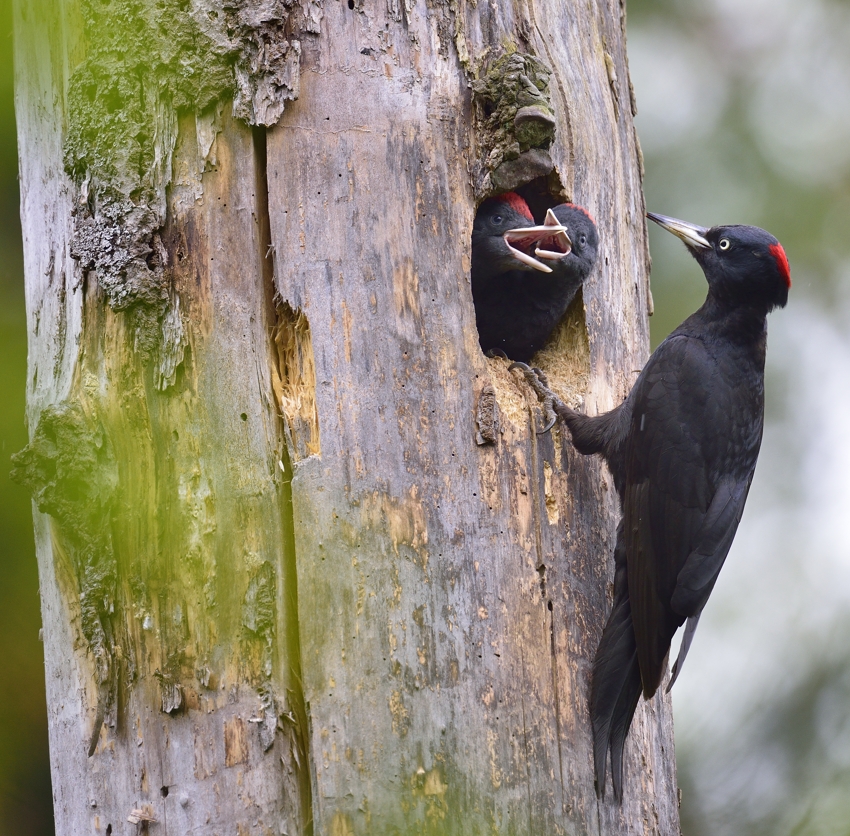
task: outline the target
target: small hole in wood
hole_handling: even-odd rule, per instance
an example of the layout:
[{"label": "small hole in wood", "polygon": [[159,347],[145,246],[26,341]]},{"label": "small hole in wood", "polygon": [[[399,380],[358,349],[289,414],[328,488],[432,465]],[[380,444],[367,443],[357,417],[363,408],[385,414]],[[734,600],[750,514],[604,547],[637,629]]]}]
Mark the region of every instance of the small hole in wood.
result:
[{"label": "small hole in wood", "polygon": [[107,836],[111,836],[112,830],[112,825],[110,824],[108,824],[106,830],[106,832]]},{"label": "small hole in wood", "polygon": [[160,791],[163,798],[164,797],[168,797],[169,793],[169,789],[167,786],[163,786]]},{"label": "small hole in wood", "polygon": [[348,0],[348,8],[353,10],[355,7],[355,5],[354,0]]},{"label": "small hole in wood", "polygon": [[247,414],[243,412],[243,413],[240,414],[240,417],[243,422],[247,421],[248,416],[247,415]]}]

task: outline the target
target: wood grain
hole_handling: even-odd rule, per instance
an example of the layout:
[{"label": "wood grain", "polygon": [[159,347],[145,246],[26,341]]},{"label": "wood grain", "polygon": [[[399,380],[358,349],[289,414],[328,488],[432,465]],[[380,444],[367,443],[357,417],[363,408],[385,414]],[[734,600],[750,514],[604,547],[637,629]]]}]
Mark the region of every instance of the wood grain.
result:
[{"label": "wood grain", "polygon": [[[82,628],[80,561],[62,520],[36,512],[57,834],[119,833],[130,813],[143,810],[162,834],[672,834],[678,831],[671,705],[663,695],[639,707],[627,747],[625,802],[599,801],[594,792],[587,702],[590,666],[609,606],[617,499],[602,465],[576,455],[560,430],[537,437],[540,415],[531,393],[498,359],[486,360],[479,351],[469,282],[470,236],[484,148],[471,84],[506,47],[533,54],[551,66],[551,105],[556,118],[554,191],[589,208],[601,232],[599,264],[539,363],[562,396],[594,414],[621,401],[648,353],[648,263],[639,153],[633,126],[622,5],[598,0],[579,5],[535,0],[312,1],[298,7],[310,26],[298,33],[299,96],[268,131],[235,120],[226,96],[211,110],[163,114],[176,138],[163,224],[151,245],[167,282],[161,356],[141,356],[131,316],[109,307],[96,277],[69,254],[81,188],[62,167],[68,79],[87,51],[76,3],[33,0],[17,10],[18,110],[30,345],[28,416],[33,437],[46,406],[73,402],[109,441],[118,476],[108,529],[116,570],[112,609],[101,607],[115,679],[108,699]],[[481,393],[492,420],[491,444],[476,444]],[[92,728],[99,731],[94,756],[85,756]]]},{"label": "wood grain", "polygon": [[[666,833],[678,830],[669,703],[662,698],[640,710],[628,751],[626,803],[597,802],[593,787],[587,702],[589,667],[607,613],[616,504],[611,484],[597,462],[578,459],[559,432],[537,438],[531,431],[538,410],[499,360],[485,361],[478,348],[468,280],[469,244],[474,205],[468,171],[475,144],[470,96],[453,41],[434,37],[434,24],[454,17],[443,8],[415,9],[401,21],[372,3],[352,13],[341,4],[325,7],[328,37],[302,47],[301,95],[268,136],[271,232],[278,292],[310,323],[321,451],[296,463],[293,490],[304,684],[309,714],[316,833],[334,833],[340,820],[351,833],[388,832],[459,833]],[[538,16],[536,4],[489,6],[463,6],[454,19],[471,58],[520,32],[552,65],[559,133],[552,152],[567,194],[595,214],[602,234],[601,264],[584,292],[585,311],[574,310],[558,346],[541,359],[558,389],[578,397],[590,411],[612,407],[626,393],[647,352],[645,231],[642,192],[627,89],[613,89],[605,54],[627,80],[621,21],[603,6],[584,15],[560,5]],[[476,403],[491,382],[497,393],[501,431],[495,446],[476,446]]]}]

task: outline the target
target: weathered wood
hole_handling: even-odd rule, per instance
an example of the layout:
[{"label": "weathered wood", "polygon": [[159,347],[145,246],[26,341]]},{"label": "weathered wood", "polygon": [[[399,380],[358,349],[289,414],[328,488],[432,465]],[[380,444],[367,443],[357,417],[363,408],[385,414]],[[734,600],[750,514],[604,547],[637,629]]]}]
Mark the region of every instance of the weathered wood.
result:
[{"label": "weathered wood", "polygon": [[[112,586],[103,585],[115,617],[104,621],[108,645],[94,652],[81,606],[92,593],[81,571],[83,548],[68,517],[89,519],[62,475],[99,481],[73,449],[59,459],[58,483],[45,489],[53,519],[36,513],[43,610],[53,780],[58,834],[127,832],[131,810],[152,816],[167,833],[215,833],[223,827],[248,832],[303,832],[307,818],[297,729],[300,705],[293,596],[286,588],[291,558],[282,428],[272,388],[272,315],[264,173],[252,129],[233,120],[223,105],[215,115],[182,117],[173,156],[173,181],[159,247],[168,272],[173,314],[163,317],[163,332],[172,329],[174,362],[141,358],[131,319],[107,305],[93,273],[85,277],[79,261],[70,258],[76,192],[62,168],[62,99],[70,68],[56,63],[75,21],[67,6],[46,3],[19,9],[18,65],[26,69],[18,93],[31,339],[30,423],[36,433],[32,459],[45,452],[37,445],[47,403],[74,404],[70,419],[54,423],[86,445],[89,429],[106,443],[117,487],[107,514],[97,519],[110,533],[98,566],[113,566]],[[34,25],[55,15],[55,28],[44,32]],[[109,679],[99,682],[99,659],[106,657]],[[93,729],[99,735],[92,757],[86,754]]]},{"label": "weathered wood", "polygon": [[[140,82],[93,40],[120,36],[90,5],[40,0],[17,5],[18,103],[29,316],[31,323],[29,417],[33,441],[17,465],[44,512],[37,515],[57,833],[119,832],[128,816],[155,818],[162,833],[677,833],[678,827],[670,704],[662,695],[639,708],[627,748],[625,803],[598,802],[593,785],[587,696],[590,665],[608,608],[616,502],[604,467],[576,455],[559,430],[536,437],[539,410],[526,386],[478,349],[468,274],[470,235],[476,201],[508,174],[494,163],[493,138],[471,87],[506,49],[536,56],[553,70],[546,105],[554,113],[553,174],[533,187],[589,207],[601,231],[600,263],[550,346],[537,356],[556,390],[593,413],[620,401],[647,355],[648,255],[620,6],[431,2],[197,2],[180,18],[175,5],[119,7],[137,28],[127,49]],[[494,444],[476,444],[479,395],[495,393]],[[108,140],[131,124],[140,153],[92,136],[88,117],[102,119]],[[546,166],[542,144],[523,163]]]},{"label": "weathered wood", "polygon": [[[558,432],[536,439],[528,396],[498,360],[485,361],[478,348],[468,280],[469,243],[474,202],[469,176],[473,121],[465,74],[458,73],[455,46],[433,36],[438,12],[393,16],[379,6],[350,11],[340,4],[327,6],[325,26],[336,35],[303,47],[301,94],[269,134],[270,212],[278,291],[310,321],[321,453],[296,463],[294,481],[300,624],[318,832],[368,833],[376,820],[401,832],[465,833],[674,832],[677,824],[668,703],[661,698],[639,714],[629,755],[626,805],[597,804],[593,787],[586,702],[589,667],[607,610],[615,499],[597,463],[579,460]],[[585,290],[586,318],[576,305],[559,344],[540,360],[557,387],[598,411],[622,399],[647,349],[643,203],[630,108],[620,20],[550,8],[534,25],[530,44],[555,67],[554,102],[560,129],[553,151],[566,193],[592,210],[601,228],[601,266]],[[454,18],[471,56],[522,31],[510,8],[472,8]],[[501,433],[495,448],[475,445],[475,398],[492,379],[499,400]]]}]

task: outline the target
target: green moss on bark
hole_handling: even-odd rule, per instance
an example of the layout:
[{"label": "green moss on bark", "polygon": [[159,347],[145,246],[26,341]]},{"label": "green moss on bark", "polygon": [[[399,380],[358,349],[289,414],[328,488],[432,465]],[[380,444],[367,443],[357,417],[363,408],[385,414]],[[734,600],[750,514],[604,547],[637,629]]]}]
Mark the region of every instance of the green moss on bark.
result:
[{"label": "green moss on bark", "polygon": [[553,112],[549,88],[550,69],[538,57],[514,51],[498,57],[488,68],[486,73],[472,85],[481,118],[481,137],[485,155],[476,187],[479,197],[513,188],[552,171],[553,166],[547,150],[554,139],[556,122]]},{"label": "green moss on bark", "polygon": [[201,112],[220,99],[232,98],[235,115],[250,124],[271,125],[279,119],[286,101],[298,97],[300,42],[291,32],[317,32],[321,11],[316,0],[302,5],[293,0],[237,0],[223,4],[208,0],[157,2],[142,0],[81,0],[86,49],[86,58],[73,72],[68,89],[68,127],[64,151],[65,167],[80,189],[72,253],[96,278],[113,309],[131,311],[136,325],[137,346],[147,354],[161,341],[160,322],[170,304],[166,252],[154,235],[165,222],[167,187],[171,179],[171,157],[177,137],[177,112]]},{"label": "green moss on bark", "polygon": [[79,589],[82,631],[95,664],[95,676],[100,691],[96,736],[105,712],[114,699],[116,681],[115,650],[112,622],[115,606],[117,568],[112,538],[111,521],[118,481],[117,465],[107,436],[102,427],[88,416],[78,403],[64,403],[48,407],[43,411],[30,444],[12,457],[13,467],[12,478],[29,489],[40,511],[53,517],[57,525],[57,534],[70,557]]}]

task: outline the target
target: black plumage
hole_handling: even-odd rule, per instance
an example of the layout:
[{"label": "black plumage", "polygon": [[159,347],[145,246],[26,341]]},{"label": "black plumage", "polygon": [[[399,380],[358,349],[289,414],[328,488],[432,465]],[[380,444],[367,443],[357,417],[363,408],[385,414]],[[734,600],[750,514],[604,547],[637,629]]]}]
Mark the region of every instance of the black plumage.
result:
[{"label": "black plumage", "polygon": [[[779,242],[764,230],[747,226],[704,228],[650,213],[650,218],[682,239],[704,271],[710,290],[703,306],[670,334],[654,352],[622,405],[596,418],[579,414],[555,398],[555,411],[567,424],[578,452],[602,455],[610,468],[623,510],[615,550],[614,602],[592,666],[591,708],[597,790],[603,794],[609,750],[615,796],[621,798],[623,745],[641,692],[647,700],[654,695],[665,674],[670,643],[677,628],[686,623],[681,647],[668,689],[679,674],[700,616],[735,536],[752,479],[762,437],[767,312],[786,304],[791,281],[787,258]],[[549,394],[526,371],[540,394]]]},{"label": "black plumage", "polygon": [[598,246],[598,234],[593,220],[585,210],[572,204],[562,204],[549,211],[540,234],[529,233],[515,242],[522,251],[533,249],[534,257],[522,262],[508,254],[502,235],[511,225],[525,225],[532,219],[526,205],[524,214],[519,204],[523,200],[511,192],[512,205],[502,196],[484,202],[475,217],[472,239],[472,290],[480,343],[483,351],[500,350],[513,360],[527,362],[546,342],[595,263]]}]

